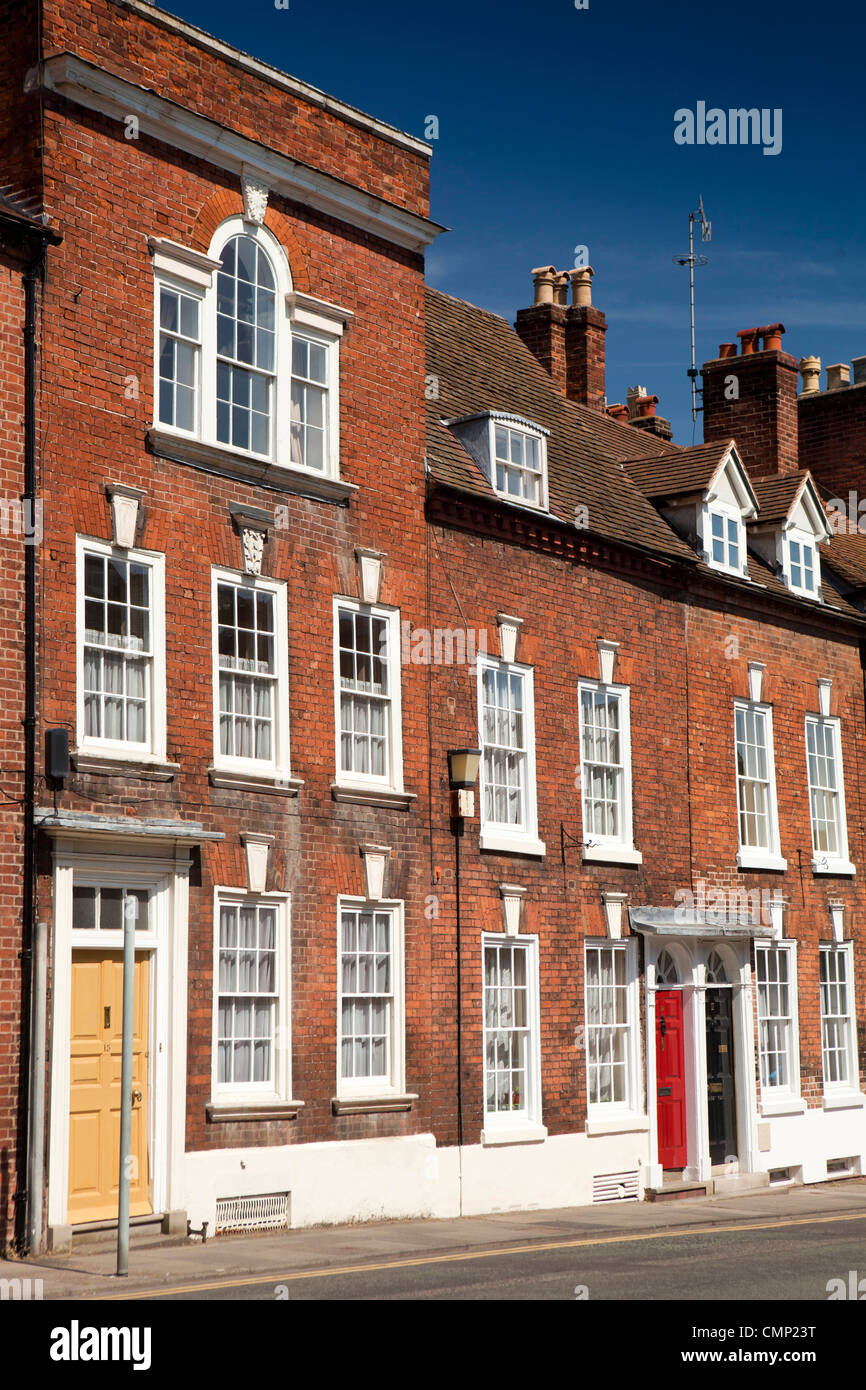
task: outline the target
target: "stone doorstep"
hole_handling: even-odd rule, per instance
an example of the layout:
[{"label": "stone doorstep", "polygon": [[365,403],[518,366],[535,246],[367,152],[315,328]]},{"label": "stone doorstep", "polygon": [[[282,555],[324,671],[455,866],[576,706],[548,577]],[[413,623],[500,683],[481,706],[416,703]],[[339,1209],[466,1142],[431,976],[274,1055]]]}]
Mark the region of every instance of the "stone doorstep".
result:
[{"label": "stone doorstep", "polygon": [[[47,1247],[49,1254],[68,1254],[74,1251],[95,1253],[115,1247],[117,1240],[117,1221],[103,1221],[78,1226],[62,1225],[49,1228]],[[149,1216],[130,1218],[130,1248],[146,1246],[187,1244],[189,1238],[186,1212],[175,1211]]]},{"label": "stone doorstep", "polygon": [[692,1197],[731,1196],[755,1193],[768,1189],[770,1185],[768,1172],[756,1172],[719,1175],[703,1180],[681,1180],[666,1181],[661,1188],[645,1188],[644,1199],[649,1202],[655,1202]]}]

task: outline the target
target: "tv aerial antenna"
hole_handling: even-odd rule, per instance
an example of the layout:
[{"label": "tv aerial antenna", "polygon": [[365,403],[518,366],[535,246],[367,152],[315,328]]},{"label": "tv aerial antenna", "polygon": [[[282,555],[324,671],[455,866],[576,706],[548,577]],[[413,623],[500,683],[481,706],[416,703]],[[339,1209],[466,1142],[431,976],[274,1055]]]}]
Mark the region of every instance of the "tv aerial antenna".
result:
[{"label": "tv aerial antenna", "polygon": [[689,267],[690,321],[690,367],[687,373],[691,382],[692,418],[694,423],[700,408],[697,403],[698,388],[696,383],[698,374],[695,357],[695,287],[694,272],[696,266],[703,266],[707,264],[707,257],[701,254],[696,254],[694,248],[694,231],[696,222],[700,223],[701,231],[701,242],[711,242],[712,226],[706,217],[701,196],[699,200],[698,210],[689,213],[689,252],[685,254],[672,257],[673,263]]}]

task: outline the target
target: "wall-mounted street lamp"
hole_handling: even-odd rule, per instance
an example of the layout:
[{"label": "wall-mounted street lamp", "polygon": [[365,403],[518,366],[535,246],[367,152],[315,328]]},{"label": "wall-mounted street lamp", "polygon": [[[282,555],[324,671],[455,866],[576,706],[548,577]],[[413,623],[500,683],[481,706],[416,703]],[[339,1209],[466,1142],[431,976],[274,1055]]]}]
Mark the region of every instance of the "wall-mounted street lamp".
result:
[{"label": "wall-mounted street lamp", "polygon": [[475,813],[474,792],[481,756],[481,749],[464,749],[448,750],[447,756],[452,805],[451,809],[452,821],[452,830],[457,835],[463,835],[463,822],[466,817],[473,817]]},{"label": "wall-mounted street lamp", "polygon": [[[455,838],[456,967],[457,1106],[458,1150],[462,1150],[463,1142],[462,1048],[462,988],[460,890],[460,840],[464,833],[465,818],[475,816],[474,792],[481,756],[481,749],[465,749],[448,750],[447,756],[451,805],[451,828]],[[462,1213],[462,1178],[461,1180],[460,1208]]]}]

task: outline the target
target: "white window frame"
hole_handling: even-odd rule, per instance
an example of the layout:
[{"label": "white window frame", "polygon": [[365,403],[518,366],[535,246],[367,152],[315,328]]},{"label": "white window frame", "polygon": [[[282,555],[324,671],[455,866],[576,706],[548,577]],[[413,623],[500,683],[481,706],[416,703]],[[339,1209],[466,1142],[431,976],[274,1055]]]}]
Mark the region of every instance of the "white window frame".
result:
[{"label": "white window frame", "polygon": [[[757,1034],[757,1060],[762,1114],[801,1112],[806,1108],[800,1093],[800,1057],[797,967],[797,943],[793,941],[775,942],[755,942],[755,987]],[[763,987],[759,978],[758,959],[761,953],[784,953],[788,959],[789,1025],[786,1053],[790,1080],[788,1085],[769,1085],[764,1082],[764,1054],[762,1044],[762,1024],[765,1020],[761,1003]]]},{"label": "white window frame", "polygon": [[[805,717],[804,741],[806,760],[810,823],[813,849],[812,868],[814,874],[856,874],[856,866],[850,861],[845,798],[841,735],[841,722],[838,717],[809,714]],[[808,733],[810,725],[830,729],[832,736],[836,781],[836,818],[837,852],[832,855],[815,848],[815,830],[812,800],[811,764],[808,746]]]},{"label": "white window frame", "polygon": [[[702,511],[702,546],[708,565],[714,570],[743,578],[747,576],[746,530],[741,511],[735,505],[720,500],[704,503]],[[724,522],[724,546],[725,560],[721,562],[716,560],[713,555],[712,516],[719,516]],[[729,564],[730,543],[728,533],[729,521],[735,522],[737,529],[737,544],[740,561],[736,566]]]},{"label": "white window frame", "polygon": [[[333,602],[334,700],[335,728],[335,783],[337,787],[352,790],[377,789],[399,792],[403,791],[402,719],[402,684],[400,626],[400,610],[345,597],[335,596]],[[388,703],[390,714],[387,737],[388,774],[384,776],[368,773],[346,772],[341,769],[341,704],[339,614],[341,608],[386,620],[389,678],[391,685]]]},{"label": "white window frame", "polygon": [[[548,1136],[542,1121],[540,989],[539,985],[539,936],[520,933],[516,936],[483,932],[481,938],[481,985],[482,997],[481,1076],[483,1126],[481,1137],[481,1145],[491,1145],[540,1141]],[[528,1040],[526,1068],[528,1096],[526,1105],[518,1110],[487,1112],[486,1063],[487,1028],[485,1005],[485,958],[487,950],[495,947],[518,948],[526,953]]]},{"label": "white window frame", "polygon": [[863,1098],[860,1092],[857,1037],[853,941],[822,943],[819,947],[819,961],[832,954],[842,955],[846,964],[846,981],[847,1009],[845,1033],[845,1046],[848,1074],[846,1081],[828,1081],[825,1050],[825,1032],[824,987],[819,977],[819,1007],[821,1030],[822,1074],[825,1105],[829,1108],[846,1101],[862,1106]]},{"label": "white window frame", "polygon": [[[578,731],[583,859],[587,861],[633,864],[642,864],[642,853],[635,848],[633,824],[632,757],[630,699],[630,686],[615,684],[606,684],[598,680],[582,679],[578,683]],[[622,763],[622,795],[620,809],[620,820],[622,831],[620,837],[587,832],[586,800],[587,786],[583,740],[583,695],[585,691],[594,695],[600,692],[617,697],[620,702],[620,743]]]},{"label": "white window frame", "polygon": [[[211,577],[212,632],[212,691],[214,768],[221,771],[238,773],[285,782],[290,776],[287,585],[282,581],[212,566]],[[265,591],[274,595],[276,678],[274,682],[274,757],[270,761],[221,754],[220,733],[218,623],[218,587],[220,583],[229,583],[233,586]]]},{"label": "white window frame", "polygon": [[[584,984],[583,992],[587,1112],[587,1129],[595,1123],[603,1124],[622,1119],[637,1119],[642,1117],[642,1103],[639,1068],[640,1064],[639,1039],[640,1017],[638,956],[636,939],[618,942],[605,937],[585,937],[583,954]],[[620,952],[625,958],[625,986],[628,1012],[627,1025],[626,1059],[627,1093],[624,1101],[590,1101],[589,1073],[590,1061],[590,1030],[588,996],[589,975],[588,960],[590,951]]]},{"label": "white window frame", "polygon": [[[479,802],[480,848],[541,857],[546,854],[546,845],[538,838],[534,685],[534,669],[521,663],[509,662],[479,653],[477,659],[477,698],[478,744],[482,754],[479,765]],[[523,710],[525,749],[525,777],[523,822],[519,827],[485,819],[486,785],[484,766],[484,675],[486,671],[500,671],[522,677],[524,699]]]},{"label": "white window frame", "polygon": [[[395,899],[370,900],[341,894],[337,900],[336,973],[336,1096],[339,1101],[371,1100],[405,1095],[405,947],[404,901]],[[389,1072],[386,1077],[342,1078],[342,1007],[343,999],[342,976],[342,917],[344,911],[361,912],[387,912],[391,915],[392,1005]]]},{"label": "white window frame", "polygon": [[[776,784],[774,749],[773,710],[769,704],[742,699],[734,701],[734,734],[733,747],[738,850],[737,863],[740,868],[755,870],[786,870],[787,862],[781,855]],[[740,776],[737,761],[737,714],[740,710],[763,714],[765,727],[768,791],[768,814],[769,846],[765,847],[744,846],[742,842],[740,799]]]},{"label": "white window frame", "polygon": [[[101,539],[76,535],[76,713],[77,747],[82,754],[97,754],[121,761],[164,763],[166,756],[165,559],[164,553],[133,549],[123,549]],[[150,675],[149,722],[148,739],[141,743],[86,735],[84,677],[85,605],[84,588],[84,562],[86,553],[147,565],[150,569],[152,657]]]},{"label": "white window frame", "polygon": [[[488,454],[490,462],[490,483],[498,497],[511,503],[534,511],[547,512],[549,508],[547,455],[547,438],[545,433],[538,429],[533,429],[529,423],[494,413],[488,417]],[[497,486],[497,465],[495,431],[497,427],[521,436],[534,439],[538,445],[540,469],[539,474],[539,485],[540,499],[538,504],[523,496],[516,496]]]},{"label": "white window frame", "polygon": [[[154,317],[154,423],[157,428],[188,438],[198,438],[201,431],[202,390],[202,378],[205,295],[203,290],[199,285],[188,282],[166,271],[155,274]],[[161,296],[164,289],[194,300],[198,303],[199,333],[195,356],[195,376],[193,426],[191,430],[185,430],[176,424],[169,424],[160,420],[160,341],[163,330],[161,323]],[[170,334],[175,338],[181,335]],[[192,340],[183,339],[186,343]]]},{"label": "white window frame", "polygon": [[[219,887],[214,890],[213,923],[213,984],[211,1045],[212,1049],[211,1097],[214,1102],[248,1105],[254,1108],[268,1102],[285,1102],[291,1100],[292,1009],[291,980],[291,899],[288,893],[251,894],[242,889]],[[252,906],[273,907],[276,911],[276,943],[277,953],[275,977],[277,1003],[274,1036],[274,1085],[253,1082],[228,1085],[219,1083],[218,1071],[220,914],[223,906]]]},{"label": "white window frame", "polygon": [[[249,222],[237,214],[223,221],[215,231],[206,257],[173,243],[155,242],[154,270],[154,360],[153,371],[154,429],[181,440],[196,440],[207,448],[319,478],[339,478],[339,347],[344,325],[353,316],[346,311],[293,290],[291,271],[285,250],[267,227]],[[261,247],[268,257],[275,279],[275,352],[272,393],[272,415],[269,450],[265,455],[218,440],[216,401],[217,367],[217,267],[227,242],[238,235],[247,236]],[[159,382],[160,290],[162,286],[198,299],[200,337],[196,428],[191,432],[159,421]],[[291,413],[292,339],[295,331],[326,346],[328,411],[324,467],[318,470],[291,462]]]},{"label": "white window frame", "polygon": [[[818,538],[810,531],[791,526],[783,531],[783,579],[790,591],[800,596],[820,601],[822,596],[821,573],[821,561]],[[802,575],[806,574],[802,556],[802,548],[807,545],[811,550],[813,559],[812,568],[814,584],[812,588],[806,587],[804,583],[795,583],[793,573],[793,560],[791,552],[791,542],[801,547],[799,566]]]}]

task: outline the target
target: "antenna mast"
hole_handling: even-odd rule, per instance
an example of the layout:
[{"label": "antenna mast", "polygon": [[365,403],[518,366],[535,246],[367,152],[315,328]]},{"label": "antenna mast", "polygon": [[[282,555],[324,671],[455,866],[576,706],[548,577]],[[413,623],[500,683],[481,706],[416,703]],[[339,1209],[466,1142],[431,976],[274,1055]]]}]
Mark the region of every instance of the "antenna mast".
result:
[{"label": "antenna mast", "polygon": [[712,230],[711,223],[706,219],[701,195],[698,210],[689,213],[689,254],[673,256],[672,260],[680,266],[689,265],[690,323],[690,367],[687,373],[691,381],[692,417],[694,423],[700,408],[697,404],[698,389],[696,383],[698,374],[695,357],[695,316],[694,271],[696,266],[707,265],[707,257],[700,254],[694,254],[694,223],[701,222],[701,242],[711,242]]}]

